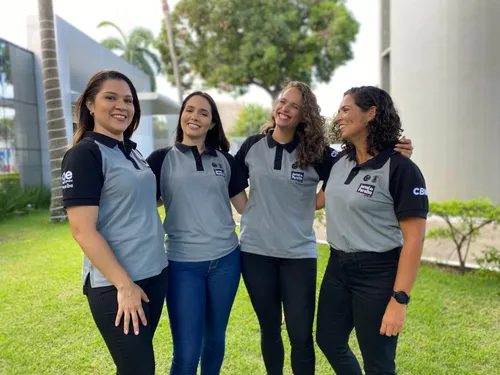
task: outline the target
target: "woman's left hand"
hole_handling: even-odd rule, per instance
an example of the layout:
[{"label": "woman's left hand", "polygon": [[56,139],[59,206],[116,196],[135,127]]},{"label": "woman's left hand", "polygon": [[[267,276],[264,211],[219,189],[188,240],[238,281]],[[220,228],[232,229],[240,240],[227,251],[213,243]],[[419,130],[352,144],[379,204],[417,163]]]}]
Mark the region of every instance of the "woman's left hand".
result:
[{"label": "woman's left hand", "polygon": [[380,329],[380,334],[388,336],[397,336],[402,331],[404,324],[406,315],[406,311],[407,305],[399,303],[392,297],[388,305],[387,305]]},{"label": "woman's left hand", "polygon": [[413,148],[411,139],[407,139],[404,135],[399,141],[399,143],[395,146],[394,150],[401,153],[405,156],[411,158],[413,152]]}]

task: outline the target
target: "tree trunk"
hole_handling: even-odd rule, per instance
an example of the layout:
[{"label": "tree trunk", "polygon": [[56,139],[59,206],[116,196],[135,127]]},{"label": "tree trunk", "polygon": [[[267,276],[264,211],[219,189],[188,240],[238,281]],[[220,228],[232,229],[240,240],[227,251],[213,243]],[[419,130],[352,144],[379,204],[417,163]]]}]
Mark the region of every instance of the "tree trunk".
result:
[{"label": "tree trunk", "polygon": [[164,16],[164,20],[167,33],[167,37],[169,45],[170,56],[173,67],[174,74],[178,95],[179,103],[182,103],[183,99],[183,93],[180,76],[178,61],[175,49],[175,43],[173,34],[172,27],[170,20],[170,13],[168,4],[167,0],[161,0]]},{"label": "tree trunk", "polygon": [[58,71],[54,16],[53,11],[52,0],[38,0],[41,47],[41,55],[43,71],[44,93],[45,98],[49,146],[49,152],[51,176],[51,202],[49,220],[53,222],[63,221],[67,219],[67,215],[65,210],[62,205],[61,164],[63,156],[68,146],[63,110],[62,105],[60,84]]}]

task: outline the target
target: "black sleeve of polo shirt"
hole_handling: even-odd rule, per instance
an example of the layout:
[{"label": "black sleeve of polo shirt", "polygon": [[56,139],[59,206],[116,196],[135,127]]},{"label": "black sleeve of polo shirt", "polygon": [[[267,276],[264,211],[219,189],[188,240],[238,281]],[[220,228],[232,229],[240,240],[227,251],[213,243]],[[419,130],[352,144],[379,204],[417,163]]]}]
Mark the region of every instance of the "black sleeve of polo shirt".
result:
[{"label": "black sleeve of polo shirt", "polygon": [[146,160],[154,174],[156,178],[156,200],[159,200],[161,196],[160,186],[161,176],[161,172],[163,163],[167,154],[171,150],[172,146],[160,149],[159,149],[151,153]]},{"label": "black sleeve of polo shirt", "polygon": [[235,166],[241,170],[244,179],[248,181],[249,175],[249,170],[245,162],[245,158],[252,146],[260,140],[266,136],[263,134],[257,134],[259,135],[254,135],[247,138],[243,143],[238,151],[235,156]]},{"label": "black sleeve of polo shirt", "polygon": [[228,161],[231,169],[231,176],[228,188],[230,199],[246,189],[248,185],[247,179],[244,176],[243,172],[240,167],[236,165],[236,162],[234,157],[228,153],[222,152]]},{"label": "black sleeve of polo shirt", "polygon": [[323,162],[316,168],[318,174],[321,182],[323,180],[322,190],[325,191],[330,174],[333,165],[345,155],[344,151],[339,152],[332,148],[327,146],[325,150],[325,154]]},{"label": "black sleeve of polo shirt", "polygon": [[394,153],[390,160],[389,189],[394,201],[394,210],[399,221],[411,217],[418,217],[427,218],[429,208],[427,192],[424,178],[420,170],[416,164],[408,158],[398,153]]},{"label": "black sleeve of polo shirt", "polygon": [[102,156],[98,146],[93,141],[84,139],[67,151],[63,158],[61,167],[62,179],[62,202],[64,207],[79,206],[99,206],[101,192],[104,182],[104,176],[102,168]]}]

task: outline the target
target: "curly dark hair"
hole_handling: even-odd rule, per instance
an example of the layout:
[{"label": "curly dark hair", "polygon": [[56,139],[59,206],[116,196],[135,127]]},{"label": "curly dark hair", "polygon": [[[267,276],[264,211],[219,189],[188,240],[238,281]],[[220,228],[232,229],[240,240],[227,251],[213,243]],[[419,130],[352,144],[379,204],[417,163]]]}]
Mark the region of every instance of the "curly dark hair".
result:
[{"label": "curly dark hair", "polygon": [[[376,107],[376,114],[374,119],[368,122],[367,151],[372,156],[385,149],[394,147],[403,132],[401,125],[401,121],[390,95],[385,91],[379,88],[372,86],[362,86],[360,87],[353,87],[345,92],[344,96],[348,95],[352,96],[356,105],[364,112],[368,111],[372,107]],[[355,148],[353,144],[347,141],[343,141],[342,147],[351,158],[355,160]]]},{"label": "curly dark hair", "polygon": [[[296,130],[296,136],[298,136],[297,157],[296,161],[299,168],[304,168],[309,165],[313,166],[319,163],[323,160],[325,150],[327,143],[325,132],[325,119],[320,113],[320,109],[315,95],[307,84],[299,81],[290,81],[282,91],[282,95],[287,90],[291,88],[296,88],[300,90],[302,94],[303,105],[302,109],[303,117]],[[263,127],[263,132],[266,133],[275,128],[276,124],[273,110],[270,115],[270,119]]]}]

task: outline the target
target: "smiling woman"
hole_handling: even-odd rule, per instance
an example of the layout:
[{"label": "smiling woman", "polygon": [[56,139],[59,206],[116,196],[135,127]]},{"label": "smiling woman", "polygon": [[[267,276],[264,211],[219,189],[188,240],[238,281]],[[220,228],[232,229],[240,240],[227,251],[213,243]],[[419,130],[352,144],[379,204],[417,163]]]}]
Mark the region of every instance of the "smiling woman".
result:
[{"label": "smiling woman", "polygon": [[231,202],[238,212],[242,213],[246,200],[245,188],[249,185],[235,166],[234,158],[228,153],[229,143],[225,136],[216,103],[207,93],[193,92],[183,100],[177,128],[175,146],[156,150],[147,159],[157,179],[157,197],[164,205],[166,216],[164,227],[167,235],[166,244],[169,260],[168,290],[166,296],[174,349],[170,375],[195,375],[201,358],[201,374],[218,375],[224,359],[226,329],[240,279],[240,252],[231,207]]},{"label": "smiling woman", "polygon": [[[124,75],[115,71],[103,71],[97,73],[91,78],[77,103],[78,127],[74,137],[73,146],[65,155],[62,162],[62,186],[63,204],[67,211],[73,237],[84,251],[83,285],[94,320],[112,356],[119,373],[152,375],[156,371],[152,342],[154,333],[160,319],[167,280],[167,259],[163,244],[164,234],[156,207],[154,175],[130,138],[138,126],[140,118],[139,100],[132,82]],[[134,221],[130,221],[133,212]]]}]

